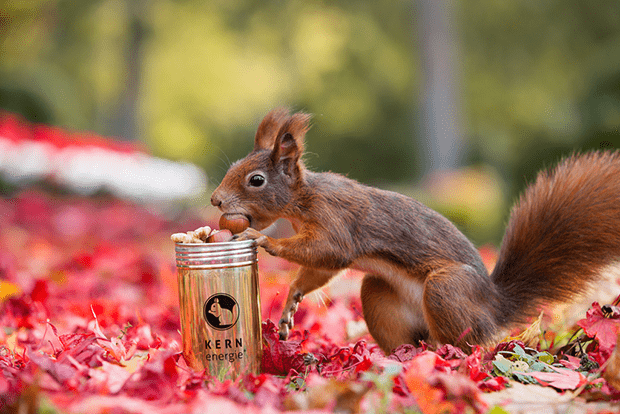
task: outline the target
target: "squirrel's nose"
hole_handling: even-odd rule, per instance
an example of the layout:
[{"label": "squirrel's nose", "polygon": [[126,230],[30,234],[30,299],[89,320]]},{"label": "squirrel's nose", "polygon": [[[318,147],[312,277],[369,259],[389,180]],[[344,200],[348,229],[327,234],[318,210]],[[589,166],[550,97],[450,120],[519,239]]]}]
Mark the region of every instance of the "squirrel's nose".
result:
[{"label": "squirrel's nose", "polygon": [[222,203],[221,199],[218,197],[216,193],[213,193],[211,197],[211,204],[216,207],[220,207]]}]

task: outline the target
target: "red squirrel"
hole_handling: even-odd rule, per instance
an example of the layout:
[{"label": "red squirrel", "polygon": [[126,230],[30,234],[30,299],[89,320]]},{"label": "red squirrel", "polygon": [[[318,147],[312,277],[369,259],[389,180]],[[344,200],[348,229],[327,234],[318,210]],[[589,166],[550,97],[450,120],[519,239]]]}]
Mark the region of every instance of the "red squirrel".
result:
[{"label": "red squirrel", "polygon": [[[495,269],[489,276],[477,249],[448,219],[417,201],[395,192],[374,188],[335,173],[310,171],[303,164],[304,138],[309,126],[310,115],[278,109],[268,113],[257,128],[253,152],[233,164],[211,196],[211,203],[225,213],[241,213],[249,219],[250,227],[236,236],[238,240],[253,239],[270,254],[301,265],[290,289],[279,326],[281,339],[286,339],[299,303],[305,295],[325,285],[342,270],[352,267],[366,272],[361,288],[363,314],[371,336],[386,353],[405,343],[417,343],[421,340],[465,346],[469,344],[488,344],[506,330],[536,314],[541,304],[565,301],[587,290],[600,279],[599,274],[620,259],[620,151],[591,152],[566,158],[552,170],[541,172],[513,207]],[[274,239],[259,232],[279,218],[289,219],[296,234],[289,238]]]}]

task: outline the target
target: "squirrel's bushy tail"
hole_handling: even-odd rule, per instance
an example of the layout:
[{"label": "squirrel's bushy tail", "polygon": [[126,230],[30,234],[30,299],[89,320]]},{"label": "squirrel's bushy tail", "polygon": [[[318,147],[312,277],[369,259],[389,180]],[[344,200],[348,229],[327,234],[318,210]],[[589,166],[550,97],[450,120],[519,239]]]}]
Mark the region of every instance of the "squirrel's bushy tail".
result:
[{"label": "squirrel's bushy tail", "polygon": [[587,289],[592,283],[597,281],[603,268],[620,260],[620,151],[608,152],[594,152],[572,156],[564,160],[552,170],[540,173],[534,183],[528,187],[513,209],[503,241],[498,261],[491,276],[502,293],[501,320],[503,324],[518,322],[533,314],[542,302],[566,300]]}]

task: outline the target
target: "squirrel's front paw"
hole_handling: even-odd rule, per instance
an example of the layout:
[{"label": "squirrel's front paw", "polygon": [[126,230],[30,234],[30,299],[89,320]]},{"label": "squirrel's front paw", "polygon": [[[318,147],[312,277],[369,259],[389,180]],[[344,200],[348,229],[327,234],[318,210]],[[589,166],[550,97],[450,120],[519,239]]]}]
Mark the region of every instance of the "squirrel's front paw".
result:
[{"label": "squirrel's front paw", "polygon": [[249,228],[241,233],[235,236],[235,240],[243,241],[244,240],[255,240],[258,246],[264,248],[266,252],[274,256],[278,256],[279,252],[278,245],[273,239],[267,236],[252,228]]},{"label": "squirrel's front paw", "polygon": [[257,245],[262,246],[266,238],[266,236],[256,230],[252,228],[248,228],[240,233],[234,236],[234,239],[238,241],[253,240],[257,241]]}]

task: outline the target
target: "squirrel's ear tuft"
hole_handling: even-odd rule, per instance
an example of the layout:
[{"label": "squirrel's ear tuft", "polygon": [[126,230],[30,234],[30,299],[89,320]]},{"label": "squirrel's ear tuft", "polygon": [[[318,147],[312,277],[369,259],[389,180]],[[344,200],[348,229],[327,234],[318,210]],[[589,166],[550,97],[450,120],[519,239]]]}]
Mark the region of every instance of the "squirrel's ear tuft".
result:
[{"label": "squirrel's ear tuft", "polygon": [[281,107],[270,111],[263,119],[259,125],[255,137],[254,151],[265,149],[272,150],[278,133],[282,127],[289,118],[289,110],[285,108]]},{"label": "squirrel's ear tuft", "polygon": [[304,152],[304,141],[305,135],[310,126],[309,123],[311,116],[308,114],[299,112],[292,115],[282,124],[277,134],[277,138],[282,138],[285,134],[289,134],[294,140],[299,151],[300,155]]},{"label": "squirrel's ear tuft", "polygon": [[271,159],[274,164],[281,164],[285,173],[292,176],[302,167],[301,161],[301,157],[304,151],[304,138],[309,126],[310,115],[303,113],[296,113],[291,116],[281,127],[277,134],[271,154]]}]

